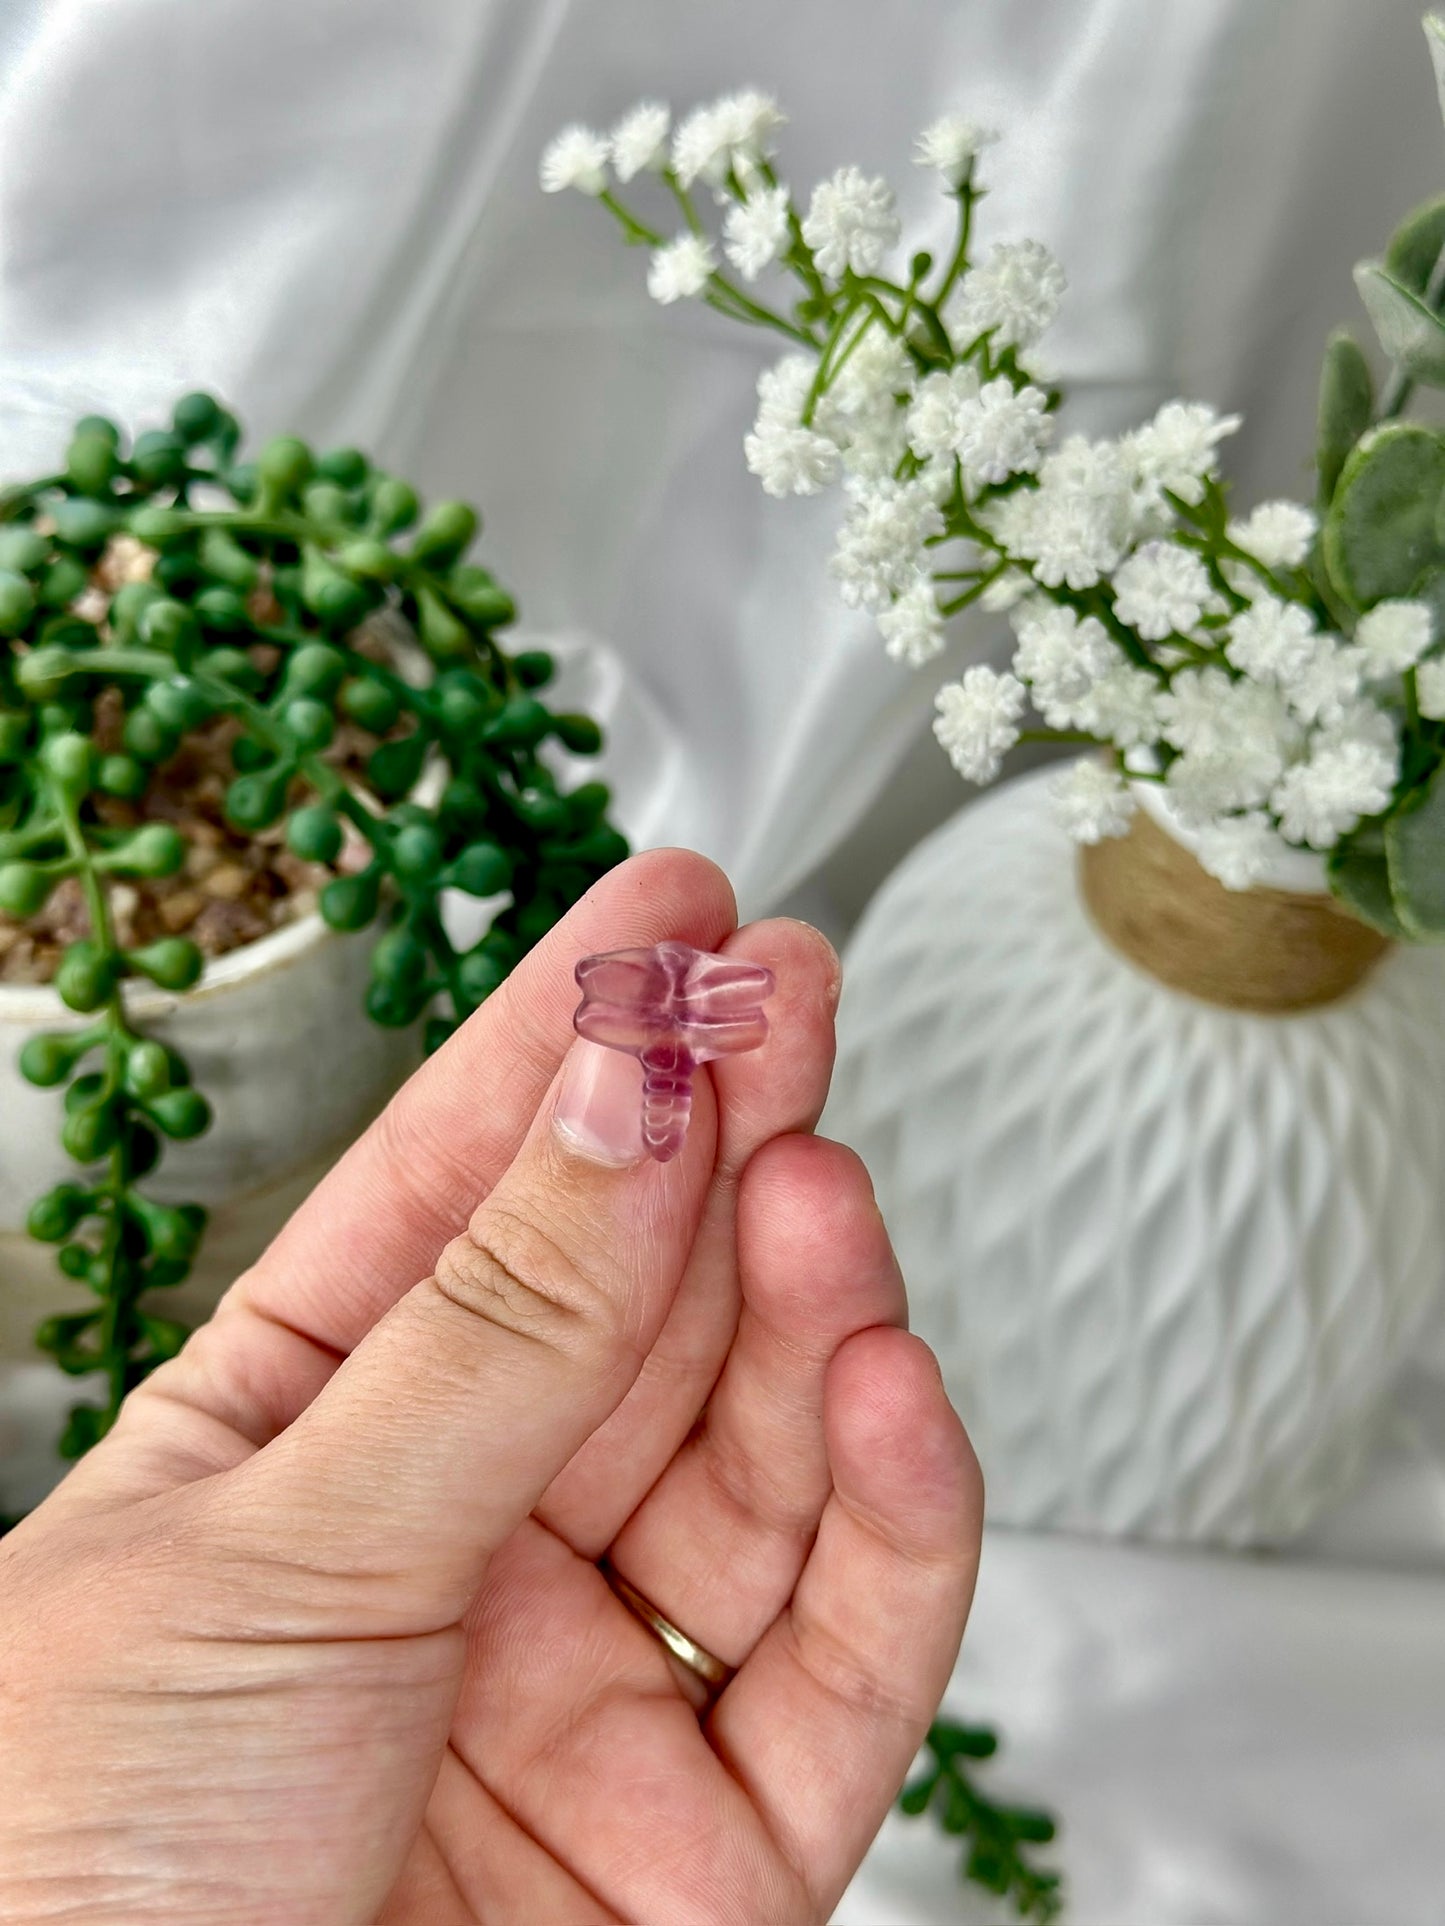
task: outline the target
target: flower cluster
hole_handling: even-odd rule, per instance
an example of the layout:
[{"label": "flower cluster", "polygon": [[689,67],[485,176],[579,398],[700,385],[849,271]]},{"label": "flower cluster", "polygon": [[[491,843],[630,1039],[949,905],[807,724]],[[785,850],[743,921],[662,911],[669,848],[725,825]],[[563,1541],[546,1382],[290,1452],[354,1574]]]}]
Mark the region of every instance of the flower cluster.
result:
[{"label": "flower cluster", "polygon": [[[1297,502],[1273,501],[1231,520],[1218,474],[1219,446],[1241,423],[1202,404],[1172,399],[1135,430],[1105,440],[1059,432],[1060,395],[1037,356],[1066,288],[1060,263],[1035,239],[1002,241],[975,257],[972,232],[979,154],[996,136],[964,118],[945,117],[920,134],[914,157],[956,204],[956,235],[944,260],[919,252],[890,277],[902,229],[889,182],[844,165],[797,204],[775,171],[775,135],[784,118],[769,95],[743,91],[696,110],[674,129],[665,107],[640,105],[608,137],[571,127],[543,156],[543,184],[596,194],[651,256],[648,290],[663,303],[690,296],[788,338],[789,350],[759,377],[757,415],[743,446],[748,469],[777,498],[840,488],[844,512],[830,568],[845,604],[873,614],[889,656],[916,667],[944,652],[949,619],[971,605],[1009,616],[1017,643],[1007,673],[976,665],[938,692],[935,733],[962,776],[985,784],[1021,736],[1096,745],[1105,755],[1077,763],[1056,786],[1068,830],[1084,843],[1127,832],[1140,783],[1160,784],[1210,870],[1232,889],[1257,882],[1285,843],[1326,852],[1399,799],[1402,719],[1445,719],[1445,671],[1428,602],[1397,595],[1355,614],[1319,586],[1317,514]],[[655,229],[618,199],[607,169],[621,185],[650,170],[679,213],[676,235]],[[791,298],[768,306],[754,286],[768,270],[793,281]],[[693,191],[702,184],[721,209],[713,240]]]}]

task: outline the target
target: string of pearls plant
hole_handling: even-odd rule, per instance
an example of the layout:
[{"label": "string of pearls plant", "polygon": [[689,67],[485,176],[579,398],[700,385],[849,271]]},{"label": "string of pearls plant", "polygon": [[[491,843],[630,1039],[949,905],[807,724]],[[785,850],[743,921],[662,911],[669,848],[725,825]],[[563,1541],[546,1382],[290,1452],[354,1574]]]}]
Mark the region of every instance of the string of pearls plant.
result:
[{"label": "string of pearls plant", "polygon": [[[387,1027],[425,1020],[427,1046],[435,1049],[588,886],[626,853],[600,782],[561,790],[545,745],[591,756],[602,738],[588,716],[552,713],[538,696],[554,672],[544,652],[506,653],[496,635],[515,615],[512,599],[486,569],[464,559],[479,519],[464,502],[438,502],[422,520],[415,490],[350,448],[318,456],[291,436],[270,441],[254,463],[237,461],[240,427],[211,397],[193,393],[177,403],[171,428],[140,434],[129,449],[113,422],[93,416],[77,424],[63,470],[0,497],[0,912],[33,919],[63,878],[78,879],[89,933],[65,947],[54,982],[62,1001],[90,1023],[33,1037],[22,1050],[22,1073],[37,1086],[65,1086],[64,1148],[83,1170],[34,1203],[30,1232],[57,1245],[60,1270],[93,1292],[94,1305],[45,1320],[37,1342],[68,1374],[102,1374],[107,1401],[73,1409],[60,1448],[77,1457],[107,1431],[128,1389],[184,1342],[184,1327],[147,1309],[147,1293],[186,1277],[204,1232],[203,1210],[154,1202],[143,1190],[167,1140],[184,1141],[206,1129],[211,1111],[179,1053],[142,1031],[128,991],[142,980],[182,993],[202,975],[202,950],[182,934],[127,948],[118,938],[111,893],[119,882],[170,877],[186,862],[186,839],[173,822],[146,819],[117,828],[107,798],[145,807],[189,735],[226,716],[236,724],[226,818],[248,836],[282,822],[292,852],[335,871],[319,894],[320,915],[336,931],[375,929],[366,1015]],[[498,900],[489,930],[472,948],[455,949],[442,919],[443,891]],[[371,744],[360,778],[327,754],[341,718]],[[96,565],[120,544],[139,578],[100,593]],[[365,626],[387,615],[417,663],[363,643]],[[335,868],[347,837],[362,850],[351,869]]]},{"label": "string of pearls plant", "polygon": [[[775,134],[785,118],[769,96],[749,91],[697,108],[673,129],[666,107],[641,104],[608,136],[569,127],[542,157],[542,187],[592,195],[649,254],[648,291],[663,304],[689,297],[786,337],[791,351],[763,373],[745,460],[769,495],[812,495],[840,483],[846,507],[831,567],[845,603],[873,612],[889,655],[918,667],[942,652],[948,620],[973,606],[1009,615],[1017,642],[1009,671],[978,664],[937,692],[935,732],[962,776],[985,784],[1020,738],[1098,746],[1055,785],[1066,827],[1083,843],[1127,832],[1141,783],[1160,784],[1205,867],[1233,890],[1258,882],[1286,845],[1326,853],[1331,886],[1357,914],[1398,938],[1445,937],[1445,776],[1445,534],[1435,516],[1445,483],[1445,437],[1434,427],[1398,419],[1416,381],[1445,386],[1445,201],[1417,210],[1357,280],[1395,370],[1377,403],[1366,357],[1347,333],[1332,338],[1323,369],[1315,504],[1273,500],[1235,519],[1218,474],[1218,444],[1241,423],[1202,403],[1170,400],[1146,423],[1112,440],[1059,432],[1062,390],[1037,371],[1036,353],[1066,290],[1063,269],[1037,240],[1001,241],[980,259],[973,246],[980,154],[996,136],[963,118],[944,118],[923,131],[914,156],[954,202],[954,238],[941,258],[915,251],[901,273],[886,271],[902,230],[889,182],[845,165],[797,204],[775,169]],[[673,235],[620,194],[650,180],[673,209]],[[792,290],[771,303],[754,286],[767,274]],[[1432,18],[1426,25],[1438,70],[1445,26]],[[719,232],[709,231],[701,189],[720,211]]]}]

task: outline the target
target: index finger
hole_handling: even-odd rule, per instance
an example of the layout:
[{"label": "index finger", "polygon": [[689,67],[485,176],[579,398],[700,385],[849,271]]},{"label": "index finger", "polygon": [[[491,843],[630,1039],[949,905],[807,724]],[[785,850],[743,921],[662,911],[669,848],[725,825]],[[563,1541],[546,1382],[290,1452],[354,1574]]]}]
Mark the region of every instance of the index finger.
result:
[{"label": "index finger", "polygon": [[706,859],[686,850],[666,849],[637,855],[601,879],[517,967],[501,987],[411,1079],[287,1224],[239,1287],[249,1306],[344,1355],[430,1266],[512,1161],[571,1040],[578,995],[573,973],[577,960],[601,950],[649,946],[671,936],[706,950],[716,949],[736,926],[736,903],[725,874]]}]

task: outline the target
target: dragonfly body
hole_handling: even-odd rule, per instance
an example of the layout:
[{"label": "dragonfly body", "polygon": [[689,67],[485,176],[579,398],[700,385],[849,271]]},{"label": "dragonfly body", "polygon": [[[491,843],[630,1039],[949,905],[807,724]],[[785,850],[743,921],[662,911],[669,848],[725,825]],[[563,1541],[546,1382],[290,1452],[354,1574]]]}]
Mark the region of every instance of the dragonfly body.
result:
[{"label": "dragonfly body", "polygon": [[760,1007],[775,987],[772,973],[761,966],[703,952],[679,942],[667,942],[650,949],[618,951],[582,960],[574,973],[584,996],[573,1020],[579,1035],[636,1057],[642,1066],[643,1141],[649,1155],[667,1162],[682,1148],[690,1115],[694,1072],[700,1063],[758,1047],[766,1038],[768,1025]]}]

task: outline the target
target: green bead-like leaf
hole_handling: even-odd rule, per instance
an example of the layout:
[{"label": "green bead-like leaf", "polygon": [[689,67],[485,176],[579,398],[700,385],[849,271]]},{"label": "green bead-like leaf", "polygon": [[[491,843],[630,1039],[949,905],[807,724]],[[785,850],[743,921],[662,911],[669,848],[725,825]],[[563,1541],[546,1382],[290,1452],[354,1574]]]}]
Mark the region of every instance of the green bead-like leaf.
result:
[{"label": "green bead-like leaf", "polygon": [[1422,299],[1393,278],[1379,262],[1361,262],[1354,270],[1356,285],[1386,354],[1409,376],[1437,386],[1445,385],[1445,323]]},{"label": "green bead-like leaf", "polygon": [[187,938],[172,935],[126,953],[126,960],[132,970],[145,976],[164,989],[179,992],[190,988],[200,979],[204,966],[204,958],[198,946]]},{"label": "green bead-like leaf", "polygon": [[149,822],[141,826],[109,853],[106,867],[120,875],[156,879],[174,875],[185,862],[186,846],[183,836],[171,823]]},{"label": "green bead-like leaf", "polygon": [[411,553],[414,559],[436,567],[448,565],[459,557],[471,543],[479,529],[480,519],[474,508],[462,501],[445,501],[435,505],[427,514],[412,543]]},{"label": "green bead-like leaf", "polygon": [[149,1100],[162,1094],[172,1086],[171,1058],[165,1047],[153,1039],[143,1039],[132,1046],[127,1056],[124,1077],[126,1090],[139,1099]]},{"label": "green bead-like leaf", "polygon": [[256,465],[259,484],[263,494],[275,502],[293,495],[302,488],[313,471],[312,453],[305,443],[296,437],[278,436],[267,443],[260,453]]},{"label": "green bead-like leaf", "polygon": [[44,566],[50,554],[50,545],[44,536],[30,526],[22,524],[0,525],[0,568],[17,571],[22,574],[32,574]]},{"label": "green bead-like leaf", "polygon": [[119,515],[115,509],[99,502],[81,497],[73,497],[56,503],[53,509],[57,539],[84,552],[99,550],[119,524]]},{"label": "green bead-like leaf", "polygon": [[260,564],[230,532],[218,526],[206,528],[200,539],[198,550],[199,560],[207,573],[222,583],[243,592],[249,592],[259,580]]},{"label": "green bead-like leaf", "polygon": [[417,628],[419,637],[428,654],[437,660],[454,660],[469,653],[473,646],[472,637],[466,626],[446,605],[434,591],[423,587],[417,594]]},{"label": "green bead-like leaf", "polygon": [[442,846],[439,836],[430,825],[416,824],[405,827],[396,835],[391,848],[391,863],[397,875],[407,881],[415,882],[429,878],[439,869],[442,859]]},{"label": "green bead-like leaf", "polygon": [[75,1184],[61,1184],[43,1195],[31,1206],[27,1218],[27,1228],[29,1235],[41,1242],[62,1242],[90,1212],[92,1205],[92,1192]]},{"label": "green bead-like leaf", "polygon": [[472,896],[484,898],[502,893],[510,887],[513,869],[512,857],[496,843],[479,841],[465,848],[444,873],[443,882]]},{"label": "green bead-like leaf", "polygon": [[224,814],[234,826],[244,831],[254,831],[267,827],[283,813],[292,770],[290,764],[280,763],[239,776],[227,789],[224,804]]},{"label": "green bead-like leaf", "polygon": [[141,762],[153,765],[167,759],[175,750],[176,738],[148,708],[137,708],[127,717],[122,730],[122,738],[127,750]]},{"label": "green bead-like leaf", "polygon": [[1425,785],[1413,793],[1384,827],[1384,843],[1388,869],[1389,893],[1398,919],[1410,936],[1418,940],[1445,941],[1445,764],[1440,764]]},{"label": "green bead-like leaf", "polygon": [[1373,384],[1368,362],[1352,335],[1341,329],[1330,336],[1322,367],[1318,402],[1316,458],[1319,503],[1325,507],[1332,497],[1345,462],[1352,448],[1369,427],[1373,410]]},{"label": "green bead-like leaf", "polygon": [[293,812],[287,823],[287,844],[294,854],[306,861],[329,863],[335,860],[343,844],[343,825],[333,810],[323,803],[304,807]]},{"label": "green bead-like leaf", "polygon": [[181,1088],[166,1092],[146,1105],[147,1113],[165,1136],[178,1141],[187,1141],[202,1134],[211,1121],[211,1110],[205,1099],[193,1089]]},{"label": "green bead-like leaf", "polygon": [[115,1105],[102,1102],[74,1112],[66,1117],[61,1132],[61,1142],[68,1155],[78,1162],[88,1164],[104,1156],[116,1142],[119,1134],[119,1118]]},{"label": "green bead-like leaf", "polygon": [[0,864],[0,912],[19,921],[25,920],[34,915],[44,906],[58,878],[55,873],[35,863],[17,859]]},{"label": "green bead-like leaf", "polygon": [[364,453],[354,447],[342,447],[322,453],[316,464],[318,475],[347,489],[357,488],[366,481],[369,473],[369,463]]},{"label": "green bead-like leaf", "polygon": [[285,704],[278,717],[279,723],[301,751],[310,752],[322,750],[331,742],[334,732],[334,718],[327,704],[311,697],[301,697]]},{"label": "green bead-like leaf", "polygon": [[551,730],[553,719],[543,705],[529,695],[515,695],[508,698],[499,712],[486,726],[482,733],[485,740],[500,746],[532,748]]},{"label": "green bead-like leaf", "polygon": [[318,908],[323,919],[331,928],[344,932],[355,931],[369,924],[375,917],[378,909],[381,872],[373,867],[356,875],[333,878],[321,891]]},{"label": "green bead-like leaf", "polygon": [[81,432],[74,437],[68,449],[66,463],[68,478],[79,494],[99,497],[107,494],[117,466],[116,444],[107,436],[92,432]]},{"label": "green bead-like leaf", "polygon": [[213,702],[189,677],[175,677],[170,680],[152,682],[144,698],[145,706],[156,718],[163,730],[177,737],[196,727],[213,713]]},{"label": "green bead-like leaf", "polygon": [[33,1085],[44,1088],[57,1086],[68,1077],[76,1064],[96,1043],[97,1036],[95,1032],[65,1033],[46,1032],[33,1035],[27,1039],[20,1052],[18,1061],[22,1076]]},{"label": "green bead-like leaf", "polygon": [[384,535],[398,532],[413,524],[419,511],[418,498],[410,485],[395,477],[383,475],[375,478],[370,500],[369,525],[379,534]]},{"label": "green bead-like leaf", "polygon": [[397,925],[384,933],[375,944],[370,957],[370,968],[373,979],[393,991],[414,987],[421,982],[426,972],[429,953],[404,925]]},{"label": "green bead-like leaf", "polygon": [[1393,278],[1415,295],[1422,297],[1426,294],[1436,263],[1445,244],[1445,197],[1439,197],[1413,209],[1392,235],[1383,258],[1384,267]]},{"label": "green bead-like leaf", "polygon": [[466,953],[459,961],[457,968],[459,986],[471,1007],[478,1006],[499,987],[508,972],[493,953],[478,948]]},{"label": "green bead-like leaf", "polygon": [[181,397],[174,406],[172,419],[175,433],[188,443],[204,442],[220,425],[222,411],[213,397],[203,392],[193,392]]},{"label": "green bead-like leaf", "polygon": [[189,528],[189,522],[184,512],[155,503],[146,502],[131,510],[127,518],[127,525],[131,533],[141,542],[152,547],[161,548],[185,534]]},{"label": "green bead-like leaf", "polygon": [[[140,613],[137,624],[140,636],[148,647],[161,649],[169,653],[176,653],[198,638],[198,622],[191,609],[175,599],[164,597],[149,602]],[[231,627],[236,604],[229,596],[224,603],[224,622]]]},{"label": "green bead-like leaf", "polygon": [[1324,553],[1333,587],[1354,609],[1363,610],[1388,597],[1408,597],[1424,572],[1445,562],[1435,527],[1436,508],[1445,485],[1445,436],[1416,424],[1391,422],[1374,429],[1361,440],[1345,462],[1324,526]]},{"label": "green bead-like leaf", "polygon": [[527,688],[544,687],[555,675],[556,661],[550,653],[540,650],[529,650],[518,653],[512,660],[512,666],[520,682]]},{"label": "green bead-like leaf", "polygon": [[400,699],[390,686],[374,678],[362,676],[350,679],[343,685],[339,699],[342,710],[362,727],[376,733],[382,733],[394,723],[400,711]]},{"label": "green bead-like leaf", "polygon": [[603,745],[602,729],[591,717],[580,714],[560,714],[553,717],[553,733],[566,749],[575,755],[590,756],[599,753]]},{"label": "green bead-like leaf", "polygon": [[428,738],[418,729],[411,734],[382,744],[372,753],[367,764],[368,779],[377,793],[386,800],[397,800],[409,793],[419,779],[428,748]]},{"label": "green bead-like leaf", "polygon": [[151,430],[139,435],[134,443],[129,465],[136,476],[153,486],[159,486],[179,480],[185,468],[185,447],[179,436],[167,430]]},{"label": "green bead-like leaf", "polygon": [[24,631],[36,609],[37,598],[35,589],[25,575],[9,569],[0,569],[0,636],[12,637],[20,635]]}]

